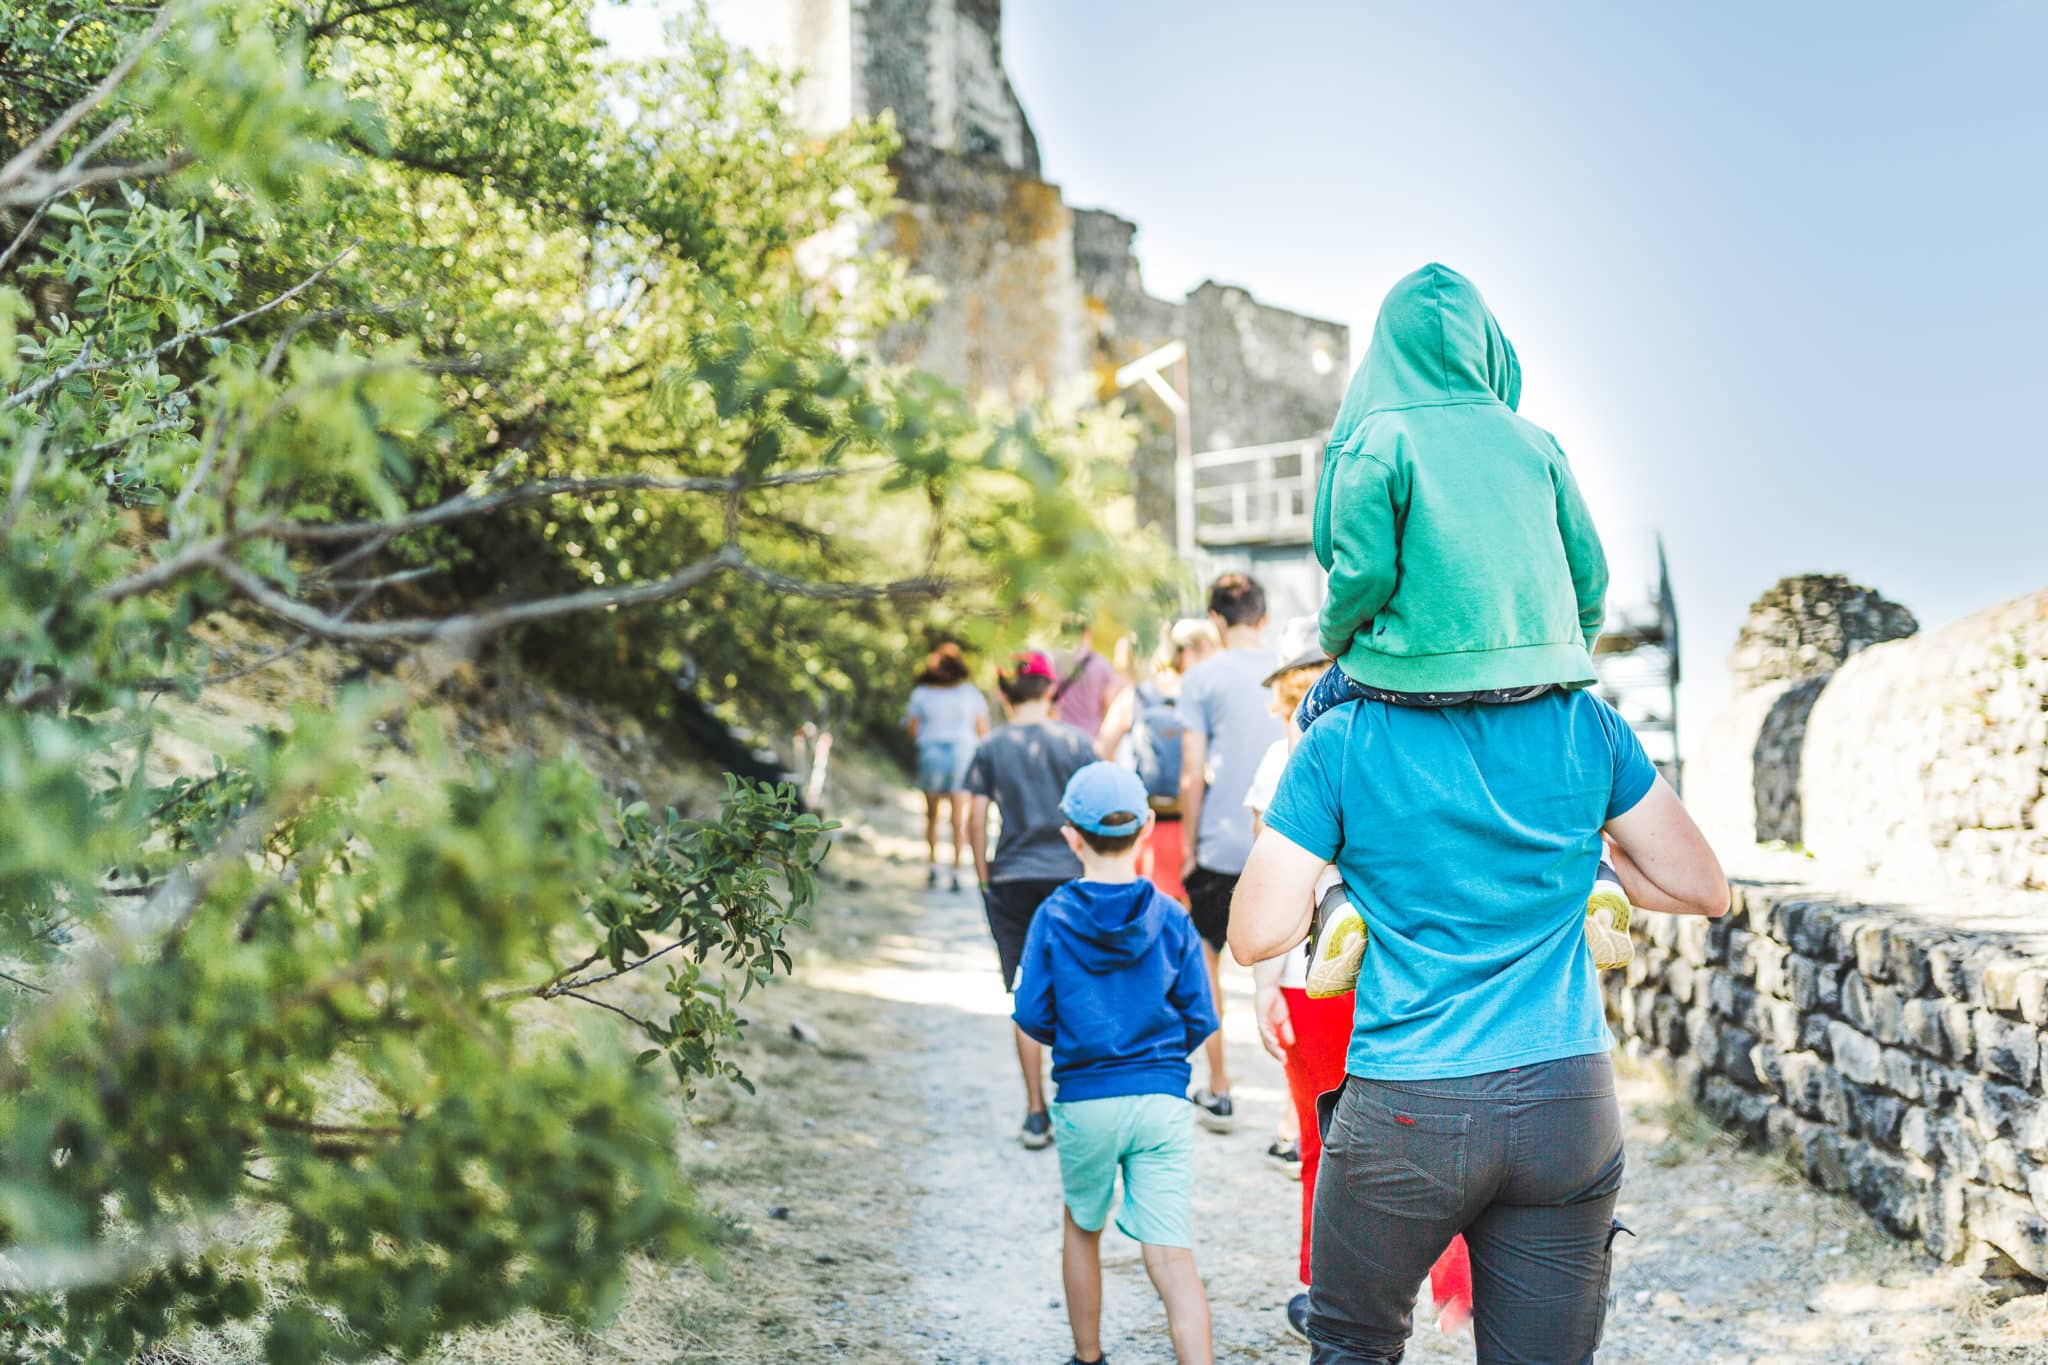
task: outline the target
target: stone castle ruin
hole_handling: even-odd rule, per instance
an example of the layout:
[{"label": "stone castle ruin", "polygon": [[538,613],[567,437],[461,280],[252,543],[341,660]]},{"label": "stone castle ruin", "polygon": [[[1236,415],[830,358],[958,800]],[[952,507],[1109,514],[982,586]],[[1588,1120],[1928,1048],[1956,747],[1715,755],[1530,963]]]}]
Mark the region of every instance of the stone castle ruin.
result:
[{"label": "stone castle ruin", "polygon": [[[1171,342],[1184,342],[1198,542],[1214,558],[1273,562],[1282,580],[1275,615],[1308,607],[1287,601],[1289,575],[1300,576],[1322,441],[1348,380],[1349,328],[1261,303],[1244,289],[1209,281],[1176,301],[1146,291],[1133,245],[1138,225],[1109,211],[1074,207],[1044,174],[1033,129],[1002,65],[1001,0],[758,0],[771,17],[777,55],[803,71],[798,113],[809,126],[827,128],[890,111],[904,144],[893,165],[902,206],[881,229],[881,241],[942,287],[943,297],[924,317],[884,338],[882,352],[976,390],[1010,390],[1023,383],[1054,394],[1080,387],[1101,400],[1118,393],[1117,370]],[[1149,426],[1134,468],[1139,520],[1170,532],[1176,517],[1173,422],[1159,398],[1135,389],[1125,399]],[[1311,561],[1294,594],[1311,604],[1319,590]]]},{"label": "stone castle ruin", "polygon": [[1687,767],[1687,801],[1737,880],[1734,912],[1717,922],[1643,916],[1646,939],[1624,980],[1607,982],[1611,1011],[1633,1050],[1667,1063],[1691,1098],[1751,1143],[1785,1152],[1815,1184],[1852,1196],[1888,1228],[1951,1260],[1973,1258],[2033,1289],[2048,1275],[2048,824],[2048,588],[1921,635],[1907,610],[1836,575],[1789,578],[1758,598],[1732,658],[1738,690]]}]

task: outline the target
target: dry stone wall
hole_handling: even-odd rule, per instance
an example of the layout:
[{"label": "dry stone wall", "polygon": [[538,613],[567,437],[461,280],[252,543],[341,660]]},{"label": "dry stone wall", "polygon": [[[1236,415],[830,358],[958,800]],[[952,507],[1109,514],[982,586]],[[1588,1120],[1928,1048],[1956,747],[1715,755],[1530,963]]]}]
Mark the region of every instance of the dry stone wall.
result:
[{"label": "dry stone wall", "polygon": [[2000,927],[1950,925],[1939,914],[1815,892],[1796,883],[1738,883],[1732,914],[1717,922],[1652,914],[1638,917],[1638,956],[1626,973],[1607,977],[1609,1010],[1633,1051],[1669,1062],[1689,1097],[1751,1144],[1784,1152],[1816,1185],[1852,1196],[1886,1227],[1950,1260],[1993,1251],[2033,1276],[2048,1277],[2048,1102],[2044,1102],[2044,1025],[2048,1025],[2048,920],[2032,897],[2014,903]]}]

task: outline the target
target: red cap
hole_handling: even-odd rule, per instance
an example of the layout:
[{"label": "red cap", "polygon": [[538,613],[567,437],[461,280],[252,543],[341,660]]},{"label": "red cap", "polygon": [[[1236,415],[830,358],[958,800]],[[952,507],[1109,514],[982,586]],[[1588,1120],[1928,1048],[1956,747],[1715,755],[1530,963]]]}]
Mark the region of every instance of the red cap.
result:
[{"label": "red cap", "polygon": [[1027,651],[1014,654],[1013,659],[1017,677],[1037,676],[1052,680],[1058,680],[1049,656],[1040,651]]}]

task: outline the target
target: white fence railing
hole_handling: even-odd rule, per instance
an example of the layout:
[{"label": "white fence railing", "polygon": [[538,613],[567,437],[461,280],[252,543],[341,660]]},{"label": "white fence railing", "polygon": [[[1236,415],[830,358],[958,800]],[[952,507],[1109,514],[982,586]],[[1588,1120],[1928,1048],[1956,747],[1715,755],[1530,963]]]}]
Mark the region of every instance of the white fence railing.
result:
[{"label": "white fence railing", "polygon": [[1194,479],[1195,539],[1205,545],[1306,543],[1310,540],[1317,482],[1324,442],[1321,437],[1201,453],[1192,457]]}]

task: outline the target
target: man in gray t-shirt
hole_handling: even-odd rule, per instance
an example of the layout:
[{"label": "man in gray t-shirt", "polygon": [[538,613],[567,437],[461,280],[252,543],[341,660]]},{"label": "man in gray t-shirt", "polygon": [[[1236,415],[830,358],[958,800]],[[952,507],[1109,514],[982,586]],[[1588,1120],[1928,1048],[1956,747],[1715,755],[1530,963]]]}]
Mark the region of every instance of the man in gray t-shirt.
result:
[{"label": "man in gray t-shirt", "polygon": [[[1278,660],[1261,642],[1266,620],[1263,589],[1247,575],[1232,573],[1218,577],[1209,594],[1209,617],[1223,638],[1226,650],[1189,670],[1182,683],[1178,707],[1183,725],[1180,795],[1184,827],[1195,835],[1186,841],[1181,869],[1191,915],[1204,943],[1214,997],[1221,1013],[1220,954],[1226,942],[1230,901],[1252,844],[1251,817],[1243,801],[1268,746],[1283,735],[1283,722],[1275,713],[1264,680]],[[1203,1124],[1215,1131],[1226,1131],[1235,1120],[1220,1029],[1205,1046],[1210,1085],[1193,1096]]]}]

